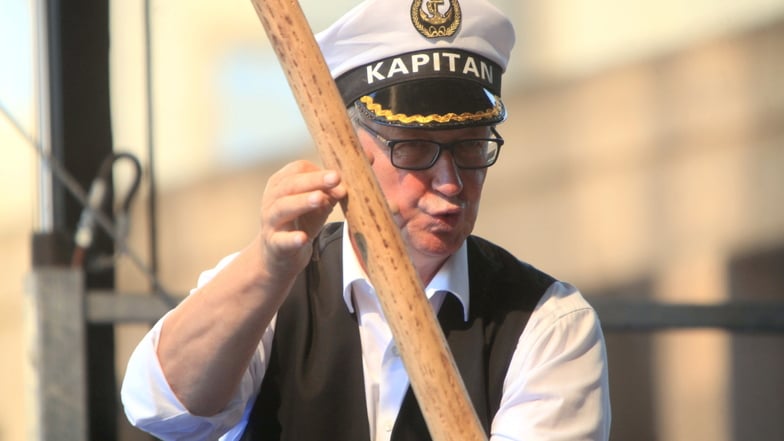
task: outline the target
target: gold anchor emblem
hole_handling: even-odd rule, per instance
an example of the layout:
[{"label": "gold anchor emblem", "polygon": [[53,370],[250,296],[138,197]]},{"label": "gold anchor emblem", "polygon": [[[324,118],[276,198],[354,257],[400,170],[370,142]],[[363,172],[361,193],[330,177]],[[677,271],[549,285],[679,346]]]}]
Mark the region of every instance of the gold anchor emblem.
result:
[{"label": "gold anchor emblem", "polygon": [[428,38],[448,37],[453,35],[459,27],[461,22],[461,11],[460,6],[457,0],[449,0],[449,5],[444,12],[443,7],[446,2],[445,0],[424,0],[425,8],[422,8],[423,0],[414,0],[411,7],[411,18],[412,22],[419,33]]}]

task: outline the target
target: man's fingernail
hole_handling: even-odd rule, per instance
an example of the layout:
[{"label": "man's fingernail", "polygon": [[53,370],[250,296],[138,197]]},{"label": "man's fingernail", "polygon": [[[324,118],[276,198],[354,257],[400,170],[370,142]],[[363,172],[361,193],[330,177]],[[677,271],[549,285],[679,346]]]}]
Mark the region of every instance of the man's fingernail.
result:
[{"label": "man's fingernail", "polygon": [[337,173],[335,172],[329,172],[331,173],[327,173],[324,177],[324,183],[328,185],[334,185],[338,183],[339,182],[339,178]]}]

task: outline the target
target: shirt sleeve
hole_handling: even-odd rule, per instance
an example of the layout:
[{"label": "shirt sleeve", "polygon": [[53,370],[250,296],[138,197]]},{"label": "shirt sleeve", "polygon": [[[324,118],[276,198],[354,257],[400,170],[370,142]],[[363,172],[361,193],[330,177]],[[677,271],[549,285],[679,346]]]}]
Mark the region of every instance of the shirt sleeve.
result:
[{"label": "shirt sleeve", "polygon": [[513,440],[542,441],[580,440],[605,441],[609,439],[611,415],[606,350],[604,339],[596,312],[575,288],[562,282],[557,282],[549,287],[532,314],[521,336],[507,372],[500,407],[491,426],[491,441]]},{"label": "shirt sleeve", "polygon": [[[194,441],[199,440],[232,440],[239,439],[244,429],[247,416],[253,406],[264,374],[265,364],[273,335],[273,324],[266,330],[258,349],[244,375],[236,392],[224,410],[214,416],[208,417],[197,416],[189,413],[174,394],[161,368],[157,355],[157,345],[162,325],[166,319],[165,315],[153,327],[136,347],[129,360],[121,390],[121,397],[125,413],[131,424],[165,441],[170,440]],[[222,260],[214,269],[204,272],[200,277],[196,288],[191,293],[205,284],[235,256],[233,255]]]}]

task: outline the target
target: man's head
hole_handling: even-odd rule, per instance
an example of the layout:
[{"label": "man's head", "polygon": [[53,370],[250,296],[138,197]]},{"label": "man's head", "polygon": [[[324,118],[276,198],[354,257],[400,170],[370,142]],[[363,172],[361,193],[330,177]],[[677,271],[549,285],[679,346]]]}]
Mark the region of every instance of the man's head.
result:
[{"label": "man's head", "polygon": [[474,228],[487,167],[495,161],[502,141],[493,127],[506,118],[506,110],[500,98],[501,75],[505,68],[514,40],[514,31],[508,19],[485,0],[366,0],[317,37],[326,60],[357,128],[359,138],[398,223],[412,258],[418,267],[440,263],[459,248]]},{"label": "man's head", "polygon": [[354,106],[366,117],[385,125],[437,129],[496,124],[505,120],[506,112],[500,98],[502,74],[506,67],[515,38],[513,26],[507,17],[486,0],[366,0],[350,11],[316,37],[332,74],[347,106]]}]

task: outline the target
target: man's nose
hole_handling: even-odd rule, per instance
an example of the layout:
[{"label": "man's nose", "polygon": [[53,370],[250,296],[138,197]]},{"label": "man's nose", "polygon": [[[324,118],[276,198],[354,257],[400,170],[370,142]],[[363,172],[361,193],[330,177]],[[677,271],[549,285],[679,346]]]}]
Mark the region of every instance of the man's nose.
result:
[{"label": "man's nose", "polygon": [[431,169],[432,175],[432,184],[434,189],[447,196],[454,196],[460,193],[463,188],[463,183],[460,174],[459,169],[455,163],[454,159],[451,152],[445,150],[441,154]]}]

